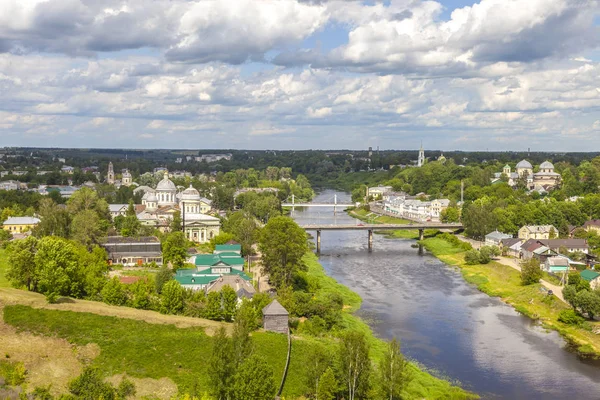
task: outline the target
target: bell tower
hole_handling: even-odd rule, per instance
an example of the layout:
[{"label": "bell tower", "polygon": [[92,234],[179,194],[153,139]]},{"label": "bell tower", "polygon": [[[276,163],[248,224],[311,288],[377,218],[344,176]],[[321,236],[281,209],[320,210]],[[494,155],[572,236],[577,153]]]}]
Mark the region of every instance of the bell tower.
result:
[{"label": "bell tower", "polygon": [[109,162],[108,169],[107,178],[106,180],[108,184],[114,184],[115,182],[115,178],[113,166],[112,162]]}]

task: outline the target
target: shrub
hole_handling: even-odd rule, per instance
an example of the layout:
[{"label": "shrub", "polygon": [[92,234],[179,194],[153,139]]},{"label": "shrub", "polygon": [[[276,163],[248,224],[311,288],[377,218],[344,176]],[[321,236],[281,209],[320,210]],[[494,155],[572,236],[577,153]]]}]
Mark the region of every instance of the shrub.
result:
[{"label": "shrub", "polygon": [[584,322],[584,318],[577,314],[574,310],[570,309],[566,309],[568,310],[562,310],[559,315],[558,320],[559,321],[568,325],[579,325],[583,323]]},{"label": "shrub", "polygon": [[104,287],[101,292],[101,295],[104,301],[105,302],[112,305],[124,305],[127,299],[125,290],[118,277],[113,277]]},{"label": "shrub", "polygon": [[476,265],[480,263],[480,255],[478,251],[476,250],[469,250],[465,255],[465,263],[469,265]]},{"label": "shrub", "polygon": [[539,281],[542,277],[543,274],[538,260],[534,258],[530,259],[521,263],[521,282],[524,286],[532,284],[539,283]]}]

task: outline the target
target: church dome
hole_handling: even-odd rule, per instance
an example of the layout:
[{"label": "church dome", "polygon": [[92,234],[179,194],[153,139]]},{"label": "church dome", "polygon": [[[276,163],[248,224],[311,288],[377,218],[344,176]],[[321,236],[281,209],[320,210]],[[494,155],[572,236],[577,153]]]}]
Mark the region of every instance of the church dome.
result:
[{"label": "church dome", "polygon": [[175,185],[166,175],[165,178],[161,180],[158,184],[156,188],[157,191],[170,191],[174,192],[177,190]]},{"label": "church dome", "polygon": [[516,166],[517,169],[533,169],[533,167],[530,162],[529,162],[526,160],[521,160]]},{"label": "church dome", "polygon": [[190,187],[183,191],[182,194],[181,199],[185,201],[199,201],[200,199],[200,195],[198,191],[190,185]]},{"label": "church dome", "polygon": [[554,165],[550,162],[549,161],[545,161],[540,165],[540,169],[554,169]]},{"label": "church dome", "polygon": [[157,202],[158,200],[156,194],[152,192],[153,193],[147,193],[148,197],[145,196],[147,195],[143,196],[146,197],[146,202]]}]

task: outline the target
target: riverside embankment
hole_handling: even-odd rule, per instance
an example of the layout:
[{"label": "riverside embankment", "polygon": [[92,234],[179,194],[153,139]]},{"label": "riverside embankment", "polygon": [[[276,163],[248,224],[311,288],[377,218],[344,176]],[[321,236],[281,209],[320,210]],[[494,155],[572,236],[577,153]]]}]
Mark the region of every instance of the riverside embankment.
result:
[{"label": "riverside embankment", "polygon": [[[373,253],[368,253],[365,232],[340,231],[322,233],[322,250],[319,260],[328,275],[359,294],[364,300],[358,314],[366,320],[378,336],[387,339],[394,337],[401,339],[404,353],[440,376],[459,382],[467,389],[480,394],[483,398],[532,399],[562,399],[570,397],[581,399],[594,399],[600,387],[600,370],[594,362],[581,359],[565,349],[569,346],[556,332],[549,332],[534,321],[524,316],[498,298],[490,297],[464,280],[461,269],[441,261],[428,251],[422,253],[411,247],[416,241],[375,235]],[[333,214],[324,210],[307,209],[295,211],[293,216],[301,223],[352,223],[357,221],[344,213]],[[439,256],[447,261],[459,252],[442,243],[437,243],[438,249],[445,246],[446,256],[439,252]],[[480,271],[473,271],[473,279],[485,284]],[[507,277],[515,271],[507,267]],[[331,197],[334,193],[328,192],[320,196]],[[433,250],[431,239],[428,246]]]}]

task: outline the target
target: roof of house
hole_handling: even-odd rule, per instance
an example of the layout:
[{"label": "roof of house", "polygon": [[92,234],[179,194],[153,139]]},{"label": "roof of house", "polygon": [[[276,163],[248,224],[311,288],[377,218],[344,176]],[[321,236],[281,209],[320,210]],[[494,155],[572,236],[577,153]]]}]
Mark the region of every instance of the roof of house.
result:
[{"label": "roof of house", "polygon": [[215,251],[226,252],[241,252],[241,245],[239,244],[226,244],[222,245],[216,245],[215,247]]},{"label": "roof of house", "polygon": [[224,286],[228,286],[232,287],[238,296],[242,295],[245,297],[252,297],[256,291],[252,285],[249,281],[236,274],[234,275],[224,275],[220,277],[215,281],[213,281],[207,289],[207,293],[208,292],[216,291],[217,292],[222,290]]},{"label": "roof of house", "polygon": [[600,274],[594,271],[585,269],[587,270],[585,270],[581,271],[580,275],[582,279],[583,279],[589,282],[599,277],[600,277]]},{"label": "roof of house", "polygon": [[238,255],[235,257],[223,257],[219,254],[199,254],[195,256],[194,264],[198,266],[213,266],[222,263],[228,266],[239,265],[244,265],[244,259]]},{"label": "roof of house", "polygon": [[124,209],[124,208],[127,209],[129,205],[127,204],[109,204],[109,211],[112,212],[118,212]]},{"label": "roof of house", "polygon": [[517,238],[504,238],[506,239],[502,239],[501,242],[504,247],[512,247],[517,244],[521,244],[521,239]]},{"label": "roof of house", "polygon": [[561,247],[572,248],[577,248],[586,249],[589,247],[586,239],[570,238],[568,239],[536,239],[541,243],[553,249],[556,249]]},{"label": "roof of house", "polygon": [[262,313],[263,311],[263,316],[264,316],[273,315],[271,316],[285,315],[285,316],[289,315],[288,311],[275,299],[270,304],[263,308]]},{"label": "roof of house", "polygon": [[115,236],[109,236],[104,243],[107,244],[137,244],[156,243],[160,243],[159,239],[154,236],[135,237]]},{"label": "roof of house", "polygon": [[583,226],[584,228],[590,226],[599,226],[600,228],[600,219],[596,219],[594,220],[590,220],[585,222]]},{"label": "roof of house", "polygon": [[521,229],[525,228],[529,230],[531,232],[550,232],[552,228],[556,232],[558,232],[554,226],[550,225],[526,225],[521,228]]},{"label": "roof of house", "polygon": [[569,261],[567,258],[563,257],[551,257],[546,260],[549,266],[567,266],[569,265]]},{"label": "roof of house", "polygon": [[34,225],[39,223],[40,219],[33,217],[9,217],[8,219],[4,221],[3,225]]},{"label": "roof of house", "polygon": [[206,285],[218,279],[220,277],[217,275],[198,275],[187,274],[183,275],[179,275],[175,276],[175,280],[182,285]]},{"label": "roof of house", "polygon": [[485,239],[496,240],[501,241],[499,240],[505,239],[512,238],[512,236],[498,231],[497,230],[495,231],[490,233],[486,235],[485,234]]}]

